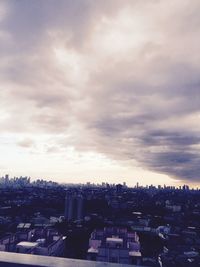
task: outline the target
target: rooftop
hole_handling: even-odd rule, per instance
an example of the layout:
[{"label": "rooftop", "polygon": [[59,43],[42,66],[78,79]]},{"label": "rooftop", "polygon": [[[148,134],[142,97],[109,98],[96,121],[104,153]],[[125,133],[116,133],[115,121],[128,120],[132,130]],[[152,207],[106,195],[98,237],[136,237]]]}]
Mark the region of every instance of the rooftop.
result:
[{"label": "rooftop", "polygon": [[123,239],[122,238],[114,237],[107,237],[106,240],[106,242],[110,242],[123,243]]},{"label": "rooftop", "polygon": [[21,246],[27,248],[31,248],[35,247],[39,245],[38,242],[31,242],[23,241],[19,243],[18,242],[17,246]]}]

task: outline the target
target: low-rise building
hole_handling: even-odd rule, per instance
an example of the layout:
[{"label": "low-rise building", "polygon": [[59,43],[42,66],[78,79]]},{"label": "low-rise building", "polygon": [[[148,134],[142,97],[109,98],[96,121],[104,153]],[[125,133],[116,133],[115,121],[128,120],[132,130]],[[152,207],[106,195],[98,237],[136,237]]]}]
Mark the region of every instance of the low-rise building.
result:
[{"label": "low-rise building", "polygon": [[63,236],[58,234],[58,233],[55,229],[49,228],[42,228],[38,229],[34,228],[35,229],[22,229],[14,234],[6,235],[0,239],[0,251],[15,252],[19,253],[32,254],[50,256],[63,256],[65,245],[65,238],[67,238]]},{"label": "low-rise building", "polygon": [[89,242],[88,256],[87,257],[89,260],[118,263],[127,264],[139,264],[141,260],[140,244],[138,236],[136,232],[129,232],[126,228],[111,227],[101,230],[95,230],[91,235]]}]

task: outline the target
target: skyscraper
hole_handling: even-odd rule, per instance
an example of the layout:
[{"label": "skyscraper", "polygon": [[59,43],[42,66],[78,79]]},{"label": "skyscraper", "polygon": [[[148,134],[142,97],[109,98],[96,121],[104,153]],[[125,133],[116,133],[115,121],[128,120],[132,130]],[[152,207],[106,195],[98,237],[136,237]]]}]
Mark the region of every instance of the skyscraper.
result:
[{"label": "skyscraper", "polygon": [[65,218],[67,221],[78,220],[82,220],[83,218],[83,217],[84,199],[82,195],[75,192],[71,192],[69,190],[66,194],[65,203],[65,215],[64,213]]}]

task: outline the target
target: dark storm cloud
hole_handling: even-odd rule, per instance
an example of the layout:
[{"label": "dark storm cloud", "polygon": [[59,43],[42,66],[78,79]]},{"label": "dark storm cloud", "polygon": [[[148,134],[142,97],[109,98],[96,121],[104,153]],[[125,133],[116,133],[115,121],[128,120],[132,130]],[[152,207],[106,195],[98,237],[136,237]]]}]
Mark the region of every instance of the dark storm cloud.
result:
[{"label": "dark storm cloud", "polygon": [[[56,140],[49,152],[58,151],[60,147],[71,145],[79,150],[100,152],[114,159],[135,162],[144,169],[167,174],[171,177],[194,182],[200,181],[200,123],[200,56],[199,51],[200,37],[199,1],[138,1],[90,1],[23,0],[19,1],[5,1],[0,9],[5,9],[5,14],[0,21],[0,81],[2,90],[0,91],[2,116],[1,122],[1,132],[43,133],[54,136],[61,134],[63,138]],[[18,144],[24,147],[32,146],[30,141],[25,139]]]},{"label": "dark storm cloud", "polygon": [[200,137],[198,136],[194,136],[187,134],[175,132],[154,131],[148,133],[148,136],[144,136],[143,143],[144,141],[144,144],[149,146],[152,145],[158,145],[163,143],[170,146],[178,146],[182,147],[191,145],[195,145],[200,143]]}]

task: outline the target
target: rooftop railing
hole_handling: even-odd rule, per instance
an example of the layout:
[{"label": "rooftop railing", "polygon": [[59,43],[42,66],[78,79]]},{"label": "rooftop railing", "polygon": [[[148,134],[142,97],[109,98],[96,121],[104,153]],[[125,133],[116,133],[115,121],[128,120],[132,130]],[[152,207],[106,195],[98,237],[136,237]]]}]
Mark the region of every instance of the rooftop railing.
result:
[{"label": "rooftop railing", "polygon": [[38,267],[130,267],[130,266],[134,267],[134,265],[118,264],[112,263],[96,262],[92,261],[80,260],[65,258],[53,257],[45,256],[41,256],[25,254],[14,253],[6,252],[0,252],[0,267],[29,267],[33,266]]}]

